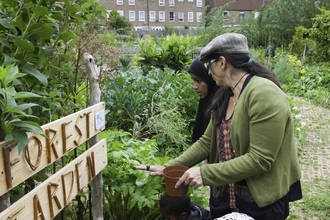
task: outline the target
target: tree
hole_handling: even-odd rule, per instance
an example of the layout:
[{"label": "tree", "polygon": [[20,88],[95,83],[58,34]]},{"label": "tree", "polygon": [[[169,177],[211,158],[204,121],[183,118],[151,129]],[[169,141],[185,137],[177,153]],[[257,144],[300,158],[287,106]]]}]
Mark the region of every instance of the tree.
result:
[{"label": "tree", "polygon": [[228,3],[223,6],[217,8],[213,8],[209,10],[209,6],[206,6],[202,15],[201,21],[198,25],[197,30],[197,35],[201,36],[200,41],[201,45],[205,45],[209,42],[214,38],[221,34],[225,33],[226,30],[224,26],[224,18],[223,13],[229,5],[229,3]]},{"label": "tree", "polygon": [[109,14],[109,24],[110,28],[117,30],[118,29],[124,29],[128,30],[132,28],[132,24],[126,17],[122,16],[117,12],[115,11],[111,11]]},{"label": "tree", "polygon": [[313,24],[309,31],[309,34],[310,38],[314,43],[314,54],[326,62],[329,60],[330,48],[329,50],[330,40],[330,10],[327,10],[323,7],[319,9],[320,13],[315,16],[312,20],[313,20]]},{"label": "tree", "polygon": [[[266,45],[270,43],[274,44],[276,46],[284,45],[288,45],[292,41],[292,37],[294,36],[296,27],[301,26],[308,29],[312,27],[312,19],[318,12],[318,7],[324,6],[325,8],[329,9],[330,5],[329,1],[325,0],[316,1],[312,0],[278,0],[269,5],[265,4],[260,10],[260,14],[257,19],[249,19],[246,25],[243,26],[241,31],[246,31],[249,35],[249,42],[256,42],[253,44],[262,45]],[[250,41],[250,38],[255,39]]]},{"label": "tree", "polygon": [[[37,125],[42,125],[78,110],[86,107],[86,90],[85,77],[80,66],[81,52],[90,46],[83,44],[77,33],[89,32],[87,38],[96,38],[95,32],[103,19],[106,9],[93,0],[83,0],[81,5],[72,0],[64,0],[60,2],[44,0],[1,0],[0,5],[0,29],[0,67],[0,73],[1,122],[0,133],[1,141],[6,137],[18,140],[24,146],[26,131],[40,132]],[[0,197],[0,212],[10,205],[8,193]],[[18,132],[24,134],[17,137]]]}]

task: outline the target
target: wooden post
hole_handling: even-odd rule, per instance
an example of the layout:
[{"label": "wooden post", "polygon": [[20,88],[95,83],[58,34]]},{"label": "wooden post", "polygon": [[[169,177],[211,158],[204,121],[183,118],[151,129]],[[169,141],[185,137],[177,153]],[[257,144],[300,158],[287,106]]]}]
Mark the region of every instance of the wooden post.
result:
[{"label": "wooden post", "polygon": [[[93,56],[86,52],[83,56],[86,68],[87,77],[89,81],[90,91],[90,106],[99,103],[101,100],[101,92],[99,84],[99,71],[95,63]],[[97,174],[93,180],[92,201],[93,206],[92,204],[93,219],[96,220],[103,220],[103,185],[102,172],[101,172]],[[91,146],[92,146],[98,142],[98,137],[96,134],[95,136],[91,138],[88,142],[90,147]]]},{"label": "wooden post", "polygon": [[[0,196],[0,213],[4,210],[10,206],[10,193],[8,192]],[[0,129],[0,142],[5,140],[5,133],[3,129],[1,127]]]}]

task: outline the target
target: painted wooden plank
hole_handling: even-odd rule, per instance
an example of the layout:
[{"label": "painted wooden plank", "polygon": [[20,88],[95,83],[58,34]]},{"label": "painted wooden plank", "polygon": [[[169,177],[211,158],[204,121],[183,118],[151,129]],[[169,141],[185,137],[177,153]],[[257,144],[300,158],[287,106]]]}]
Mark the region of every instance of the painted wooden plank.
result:
[{"label": "painted wooden plank", "polygon": [[2,195],[38,172],[64,155],[97,134],[104,129],[105,121],[105,106],[104,102],[102,102],[55,121],[42,126],[42,129],[49,138],[44,137],[33,133],[28,133],[29,142],[26,148],[19,154],[15,142],[0,142],[0,195]]},{"label": "painted wooden plank", "polygon": [[30,192],[5,210],[0,213],[0,220],[7,220],[11,219],[20,220],[35,220],[42,219],[46,220],[54,218],[77,194],[80,191],[85,189],[88,184],[107,164],[107,148],[105,139],[103,139],[96,144],[74,160],[56,173],[43,182]]}]

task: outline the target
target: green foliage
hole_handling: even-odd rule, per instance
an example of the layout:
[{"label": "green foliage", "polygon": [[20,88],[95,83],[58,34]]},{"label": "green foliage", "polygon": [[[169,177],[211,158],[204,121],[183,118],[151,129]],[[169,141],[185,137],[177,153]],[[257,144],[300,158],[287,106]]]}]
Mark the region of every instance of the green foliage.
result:
[{"label": "green foliage", "polygon": [[118,28],[116,31],[117,33],[122,35],[126,34],[126,29],[124,28]]},{"label": "green foliage", "polygon": [[38,105],[27,101],[42,97],[30,92],[20,91],[16,91],[15,85],[21,84],[21,79],[25,74],[20,73],[17,66],[11,65],[7,67],[0,66],[0,121],[1,137],[2,141],[5,140],[16,140],[18,143],[17,147],[19,152],[20,153],[28,143],[28,137],[26,132],[32,132],[38,134],[43,134],[41,127],[33,121],[36,117],[31,114],[31,108]]},{"label": "green foliage", "polygon": [[198,25],[197,30],[197,35],[201,36],[202,37],[198,40],[201,45],[205,45],[210,42],[213,38],[217,37],[217,36],[226,32],[226,30],[224,27],[224,20],[223,11],[225,11],[230,4],[228,3],[224,5],[219,7],[215,7],[210,10],[209,11],[209,6],[206,6],[202,15],[201,21]]},{"label": "green foliage", "polygon": [[[100,133],[98,137],[107,139],[108,151],[108,159],[109,163],[102,172],[104,181],[104,201],[105,219],[139,219],[143,220],[156,219],[160,219],[161,215],[159,205],[160,196],[165,193],[165,185],[163,177],[150,177],[148,172],[133,169],[134,165],[141,164],[161,165],[166,163],[171,158],[167,157],[158,157],[159,152],[156,141],[147,139],[142,141],[133,139],[130,133],[122,131],[112,130],[108,130]],[[189,188],[188,192],[193,202],[207,208],[208,200],[208,187],[196,189]]]},{"label": "green foliage", "polygon": [[102,170],[104,181],[104,194],[105,200],[104,205],[105,215],[105,219],[139,219],[143,220],[156,219],[160,219],[159,196],[165,192],[164,181],[162,177],[150,177],[148,172],[133,170],[134,165],[139,164],[163,164],[168,161],[169,158],[165,157],[162,158],[156,157],[157,151],[157,143],[153,140],[140,141],[138,140],[133,140],[130,133],[119,131],[112,131],[108,130],[100,134],[100,138],[106,138],[108,145],[108,159],[109,163],[103,171]]},{"label": "green foliage", "polygon": [[328,63],[324,63],[317,66],[306,66],[300,70],[296,77],[294,81],[285,85],[285,89],[289,92],[302,97],[312,100],[312,102],[318,105],[329,108],[330,106],[330,90],[329,92],[330,84],[330,78],[329,74],[330,67]]},{"label": "green foliage", "polygon": [[187,146],[187,142],[190,138],[192,127],[192,122],[196,114],[197,98],[191,86],[191,80],[188,74],[181,74],[167,68],[163,71],[159,69],[152,68],[146,76],[143,71],[136,69],[126,72],[120,72],[118,76],[112,80],[104,83],[104,91],[102,99],[110,111],[106,116],[107,123],[107,127],[113,127],[130,131],[135,139],[139,139],[145,137],[151,138],[152,136],[157,134],[158,144],[172,150],[171,144],[174,144],[176,150],[181,150]]},{"label": "green foliage", "polygon": [[[124,30],[124,34],[128,29],[129,31],[132,27],[132,24],[126,17],[122,16],[117,12],[115,11],[111,11],[109,14],[109,27],[116,30],[120,29]],[[119,34],[123,34],[123,33],[119,33],[118,31]]]},{"label": "green foliage", "polygon": [[167,31],[168,34],[170,35],[174,34],[175,26],[176,25],[170,24],[165,24],[164,26],[164,30]]},{"label": "green foliage", "polygon": [[330,40],[329,35],[330,37],[330,10],[326,10],[325,8],[320,8],[320,13],[315,16],[312,20],[313,20],[313,25],[309,31],[309,35],[311,40],[315,42],[314,47],[312,48],[314,56],[317,58],[319,58],[324,61],[328,61],[329,59],[330,50],[329,48]]},{"label": "green foliage", "polygon": [[163,70],[167,67],[172,69],[178,71],[185,69],[187,64],[191,62],[191,55],[197,51],[197,42],[199,37],[189,36],[177,36],[176,34],[172,34],[165,37],[158,39],[154,37],[148,40],[142,41],[141,40],[139,44],[140,48],[140,52],[136,58],[138,63],[145,73],[147,73],[151,70],[152,66],[159,68]]},{"label": "green foliage", "polygon": [[[7,66],[11,64],[16,64],[21,72],[25,74],[24,78],[20,84],[15,85],[17,90],[33,92],[43,97],[35,102],[40,105],[34,107],[33,111],[36,117],[35,122],[40,124],[44,124],[69,114],[76,110],[86,106],[86,100],[81,100],[82,94],[86,92],[84,89],[78,91],[79,86],[85,83],[85,78],[80,66],[81,53],[85,48],[80,47],[80,40],[76,33],[81,34],[87,32],[92,33],[97,31],[100,25],[96,22],[104,19],[102,13],[106,12],[105,8],[100,6],[92,0],[86,1],[81,5],[67,0],[62,2],[48,1],[41,0],[36,2],[31,0],[19,1],[21,0],[4,0],[1,5],[7,10],[2,10],[0,14],[0,46],[2,53],[0,57],[0,64]],[[86,40],[95,37],[90,35]]]},{"label": "green foliage", "polygon": [[323,6],[327,9],[330,9],[330,5],[329,1],[323,0],[319,1],[309,0],[299,0],[295,1],[289,0],[282,0],[280,1],[274,1],[270,4],[265,4],[259,11],[260,13],[257,19],[254,19],[254,16],[250,16],[246,24],[241,27],[238,31],[245,34],[253,45],[258,46],[262,45],[265,46],[271,43],[278,47],[281,45],[287,46],[292,40],[292,38],[295,34],[295,27],[301,26],[307,29],[312,28],[312,19],[318,12],[318,8]]},{"label": "green foliage", "polygon": [[273,70],[276,75],[281,82],[283,84],[292,82],[297,75],[298,75],[301,68],[302,68],[301,63],[302,62],[295,57],[295,56],[287,54],[288,53],[281,53],[274,58],[273,57],[274,65]]},{"label": "green foliage", "polygon": [[297,56],[302,56],[305,48],[306,47],[308,43],[308,38],[307,40],[308,34],[308,29],[305,28],[301,26],[297,27],[296,26],[296,31],[292,41],[289,45],[289,46],[291,49],[291,53]]}]

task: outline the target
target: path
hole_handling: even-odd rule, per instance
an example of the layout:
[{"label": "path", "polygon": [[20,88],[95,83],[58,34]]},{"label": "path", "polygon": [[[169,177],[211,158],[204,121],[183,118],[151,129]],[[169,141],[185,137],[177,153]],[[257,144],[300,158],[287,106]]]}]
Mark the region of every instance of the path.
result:
[{"label": "path", "polygon": [[[330,110],[322,107],[315,106],[308,101],[300,98],[294,98],[297,103],[296,105],[300,112],[300,119],[302,123],[306,125],[305,143],[302,147],[300,162],[301,162],[302,178],[302,182],[303,186],[310,183],[314,186],[318,184],[316,179],[329,180],[330,174],[330,114]],[[328,196],[330,192],[330,188],[326,181],[326,184],[318,187],[305,187],[304,190],[305,194],[315,195],[316,190],[323,190]],[[319,217],[301,217],[305,215],[300,209],[293,211],[296,213],[303,219],[324,219]]]}]

